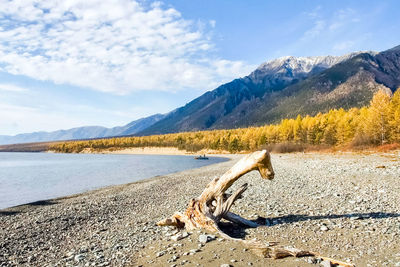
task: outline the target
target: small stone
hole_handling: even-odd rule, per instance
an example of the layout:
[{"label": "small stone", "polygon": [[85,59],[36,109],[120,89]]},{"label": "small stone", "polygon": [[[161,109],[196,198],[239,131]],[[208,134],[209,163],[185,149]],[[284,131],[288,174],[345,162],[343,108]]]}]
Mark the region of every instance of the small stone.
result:
[{"label": "small stone", "polygon": [[85,257],[85,255],[83,254],[79,254],[75,256],[74,259],[74,260],[80,262],[78,261],[82,261]]},{"label": "small stone", "polygon": [[191,255],[192,255],[200,251],[200,249],[192,249],[189,251]]},{"label": "small stone", "polygon": [[164,255],[166,253],[163,251],[159,251],[158,253],[157,251],[156,257],[160,257]]},{"label": "small stone", "polygon": [[175,235],[171,236],[171,240],[176,241],[178,241],[189,236],[187,232],[182,232],[184,233],[178,233]]},{"label": "small stone", "polygon": [[233,267],[231,265],[227,264],[221,264],[220,267]]},{"label": "small stone", "polygon": [[204,244],[208,242],[208,236],[203,234],[199,236],[199,242],[203,244]]},{"label": "small stone", "polygon": [[238,261],[235,259],[232,259],[229,261],[233,263],[236,262]]},{"label": "small stone", "polygon": [[329,229],[326,225],[322,225],[320,229],[322,231],[328,231]]},{"label": "small stone", "polygon": [[321,262],[321,266],[324,267],[331,267],[332,266],[330,261],[325,260]]}]

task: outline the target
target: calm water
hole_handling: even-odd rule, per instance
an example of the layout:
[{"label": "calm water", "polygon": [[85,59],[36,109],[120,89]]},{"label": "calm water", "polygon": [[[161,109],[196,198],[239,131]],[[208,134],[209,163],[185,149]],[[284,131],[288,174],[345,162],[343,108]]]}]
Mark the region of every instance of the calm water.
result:
[{"label": "calm water", "polygon": [[208,160],[196,160],[191,156],[140,155],[81,154],[60,154],[38,153],[0,153],[0,209],[30,202],[74,194],[101,187],[132,182],[159,175],[163,175],[188,169],[196,168],[226,160],[227,159],[212,157]]}]

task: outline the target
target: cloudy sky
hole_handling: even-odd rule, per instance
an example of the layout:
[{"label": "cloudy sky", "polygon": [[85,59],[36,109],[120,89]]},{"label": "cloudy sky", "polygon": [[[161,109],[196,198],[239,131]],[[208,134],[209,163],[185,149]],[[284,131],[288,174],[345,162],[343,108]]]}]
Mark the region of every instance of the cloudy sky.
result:
[{"label": "cloudy sky", "polygon": [[305,1],[173,0],[160,2],[125,0],[20,0],[16,1],[0,0],[0,134],[7,135],[43,130],[50,131],[87,125],[118,126],[139,118],[157,113],[165,113],[186,103],[205,92],[233,79],[247,75],[262,62],[283,56],[339,55],[354,51],[365,50],[381,51],[400,44],[400,34],[399,1]]}]

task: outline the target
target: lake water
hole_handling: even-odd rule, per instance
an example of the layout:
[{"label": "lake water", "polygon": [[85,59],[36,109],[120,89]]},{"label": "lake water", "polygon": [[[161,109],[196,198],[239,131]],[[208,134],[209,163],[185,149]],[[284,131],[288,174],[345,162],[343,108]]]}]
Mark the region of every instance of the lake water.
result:
[{"label": "lake water", "polygon": [[208,160],[195,160],[193,156],[145,155],[76,154],[29,153],[0,153],[0,209],[41,200],[65,196],[111,185],[124,184],[159,175],[163,175],[225,161],[225,158],[212,157]]}]

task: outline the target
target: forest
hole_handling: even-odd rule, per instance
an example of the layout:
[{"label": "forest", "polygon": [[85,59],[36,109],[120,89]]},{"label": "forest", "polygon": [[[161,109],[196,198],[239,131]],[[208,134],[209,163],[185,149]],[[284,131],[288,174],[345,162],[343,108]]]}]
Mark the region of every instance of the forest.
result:
[{"label": "forest", "polygon": [[400,88],[393,95],[389,95],[384,91],[380,90],[373,96],[369,106],[358,108],[352,108],[348,110],[340,109],[333,109],[326,113],[319,113],[314,116],[298,116],[292,119],[284,119],[278,124],[236,129],[188,132],[136,137],[121,137],[79,141],[69,141],[52,145],[48,149],[56,152],[73,153],[78,153],[84,150],[92,151],[113,150],[137,147],[176,147],[183,150],[196,152],[205,149],[221,151],[228,151],[232,153],[239,152],[251,151],[277,144],[285,144],[293,146],[302,146],[306,145],[331,147],[348,145],[353,147],[360,146],[392,144],[400,142]]}]

